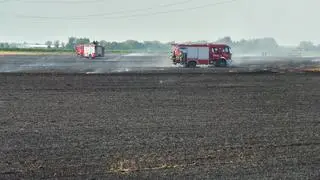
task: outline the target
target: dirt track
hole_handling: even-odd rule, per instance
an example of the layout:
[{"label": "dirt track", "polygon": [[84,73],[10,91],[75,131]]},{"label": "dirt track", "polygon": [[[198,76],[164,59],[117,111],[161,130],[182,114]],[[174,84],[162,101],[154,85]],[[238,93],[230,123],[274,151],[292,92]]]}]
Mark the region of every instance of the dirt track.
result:
[{"label": "dirt track", "polygon": [[102,178],[115,179],[123,178],[150,179],[162,178],[187,179],[207,179],[320,179],[320,74],[314,74],[188,74],[160,74],[149,74],[86,75],[22,74],[0,74],[0,106],[3,116],[0,117],[0,173],[0,179],[18,178],[27,179],[49,178],[98,179]]}]

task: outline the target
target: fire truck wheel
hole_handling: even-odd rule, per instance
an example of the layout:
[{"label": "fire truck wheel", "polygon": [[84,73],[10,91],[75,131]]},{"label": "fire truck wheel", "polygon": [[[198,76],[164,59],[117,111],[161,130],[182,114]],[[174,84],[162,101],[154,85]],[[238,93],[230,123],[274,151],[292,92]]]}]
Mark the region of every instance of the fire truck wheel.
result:
[{"label": "fire truck wheel", "polygon": [[188,62],[188,67],[191,68],[195,68],[196,66],[196,62],[195,61],[192,61]]},{"label": "fire truck wheel", "polygon": [[221,62],[221,66],[224,67],[228,66],[227,65],[227,63],[225,59],[224,58]]},{"label": "fire truck wheel", "polygon": [[226,67],[227,65],[227,63],[225,59],[219,59],[216,63],[215,67],[216,66],[217,67]]}]

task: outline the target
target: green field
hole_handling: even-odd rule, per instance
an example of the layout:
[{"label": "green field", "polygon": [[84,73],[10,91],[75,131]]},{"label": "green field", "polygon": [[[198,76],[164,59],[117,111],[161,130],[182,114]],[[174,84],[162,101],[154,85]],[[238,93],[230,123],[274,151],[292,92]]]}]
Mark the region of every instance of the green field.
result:
[{"label": "green field", "polygon": [[[31,48],[9,48],[5,49],[0,49],[0,55],[64,55],[73,54],[75,53],[74,50],[66,49],[57,49],[53,48],[49,49]],[[126,50],[106,50],[106,53],[110,53],[123,54],[130,53],[134,51]]]},{"label": "green field", "polygon": [[61,49],[53,49],[55,48],[50,49],[46,49],[30,48],[2,48],[4,49],[0,49],[0,54],[5,55],[45,55],[68,54],[72,54],[73,52],[73,50]]}]

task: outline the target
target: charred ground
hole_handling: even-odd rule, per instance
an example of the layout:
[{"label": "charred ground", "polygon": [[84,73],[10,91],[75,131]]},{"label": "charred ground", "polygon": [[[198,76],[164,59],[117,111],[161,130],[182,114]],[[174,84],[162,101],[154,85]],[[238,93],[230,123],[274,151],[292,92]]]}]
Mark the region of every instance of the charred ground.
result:
[{"label": "charred ground", "polygon": [[230,74],[196,73],[177,73],[165,74],[147,74],[84,75],[66,74],[0,74],[0,106],[1,110],[0,125],[0,178],[17,178],[28,179],[51,178],[96,179],[103,178],[116,179],[120,178],[155,179],[156,177],[182,179],[211,179],[215,178],[240,179],[286,178],[291,179],[316,179],[320,177],[320,101],[320,75],[313,73],[288,73],[284,74],[262,73]]}]

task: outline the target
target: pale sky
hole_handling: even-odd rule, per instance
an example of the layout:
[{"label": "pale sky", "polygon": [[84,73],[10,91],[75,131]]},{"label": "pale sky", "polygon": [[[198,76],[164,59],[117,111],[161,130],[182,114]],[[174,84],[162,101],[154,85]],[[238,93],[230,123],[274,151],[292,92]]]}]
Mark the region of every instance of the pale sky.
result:
[{"label": "pale sky", "polygon": [[215,40],[220,37],[229,36],[234,40],[265,37],[274,37],[279,44],[296,45],[302,40],[308,40],[320,45],[320,24],[318,24],[320,0],[236,0],[232,2],[226,0],[184,0],[72,0],[0,0],[0,41],[19,42],[25,41],[42,43],[47,40],[61,40],[66,42],[69,36],[88,37],[93,40],[122,41],[132,39],[141,41],[146,40],[174,41]]}]

